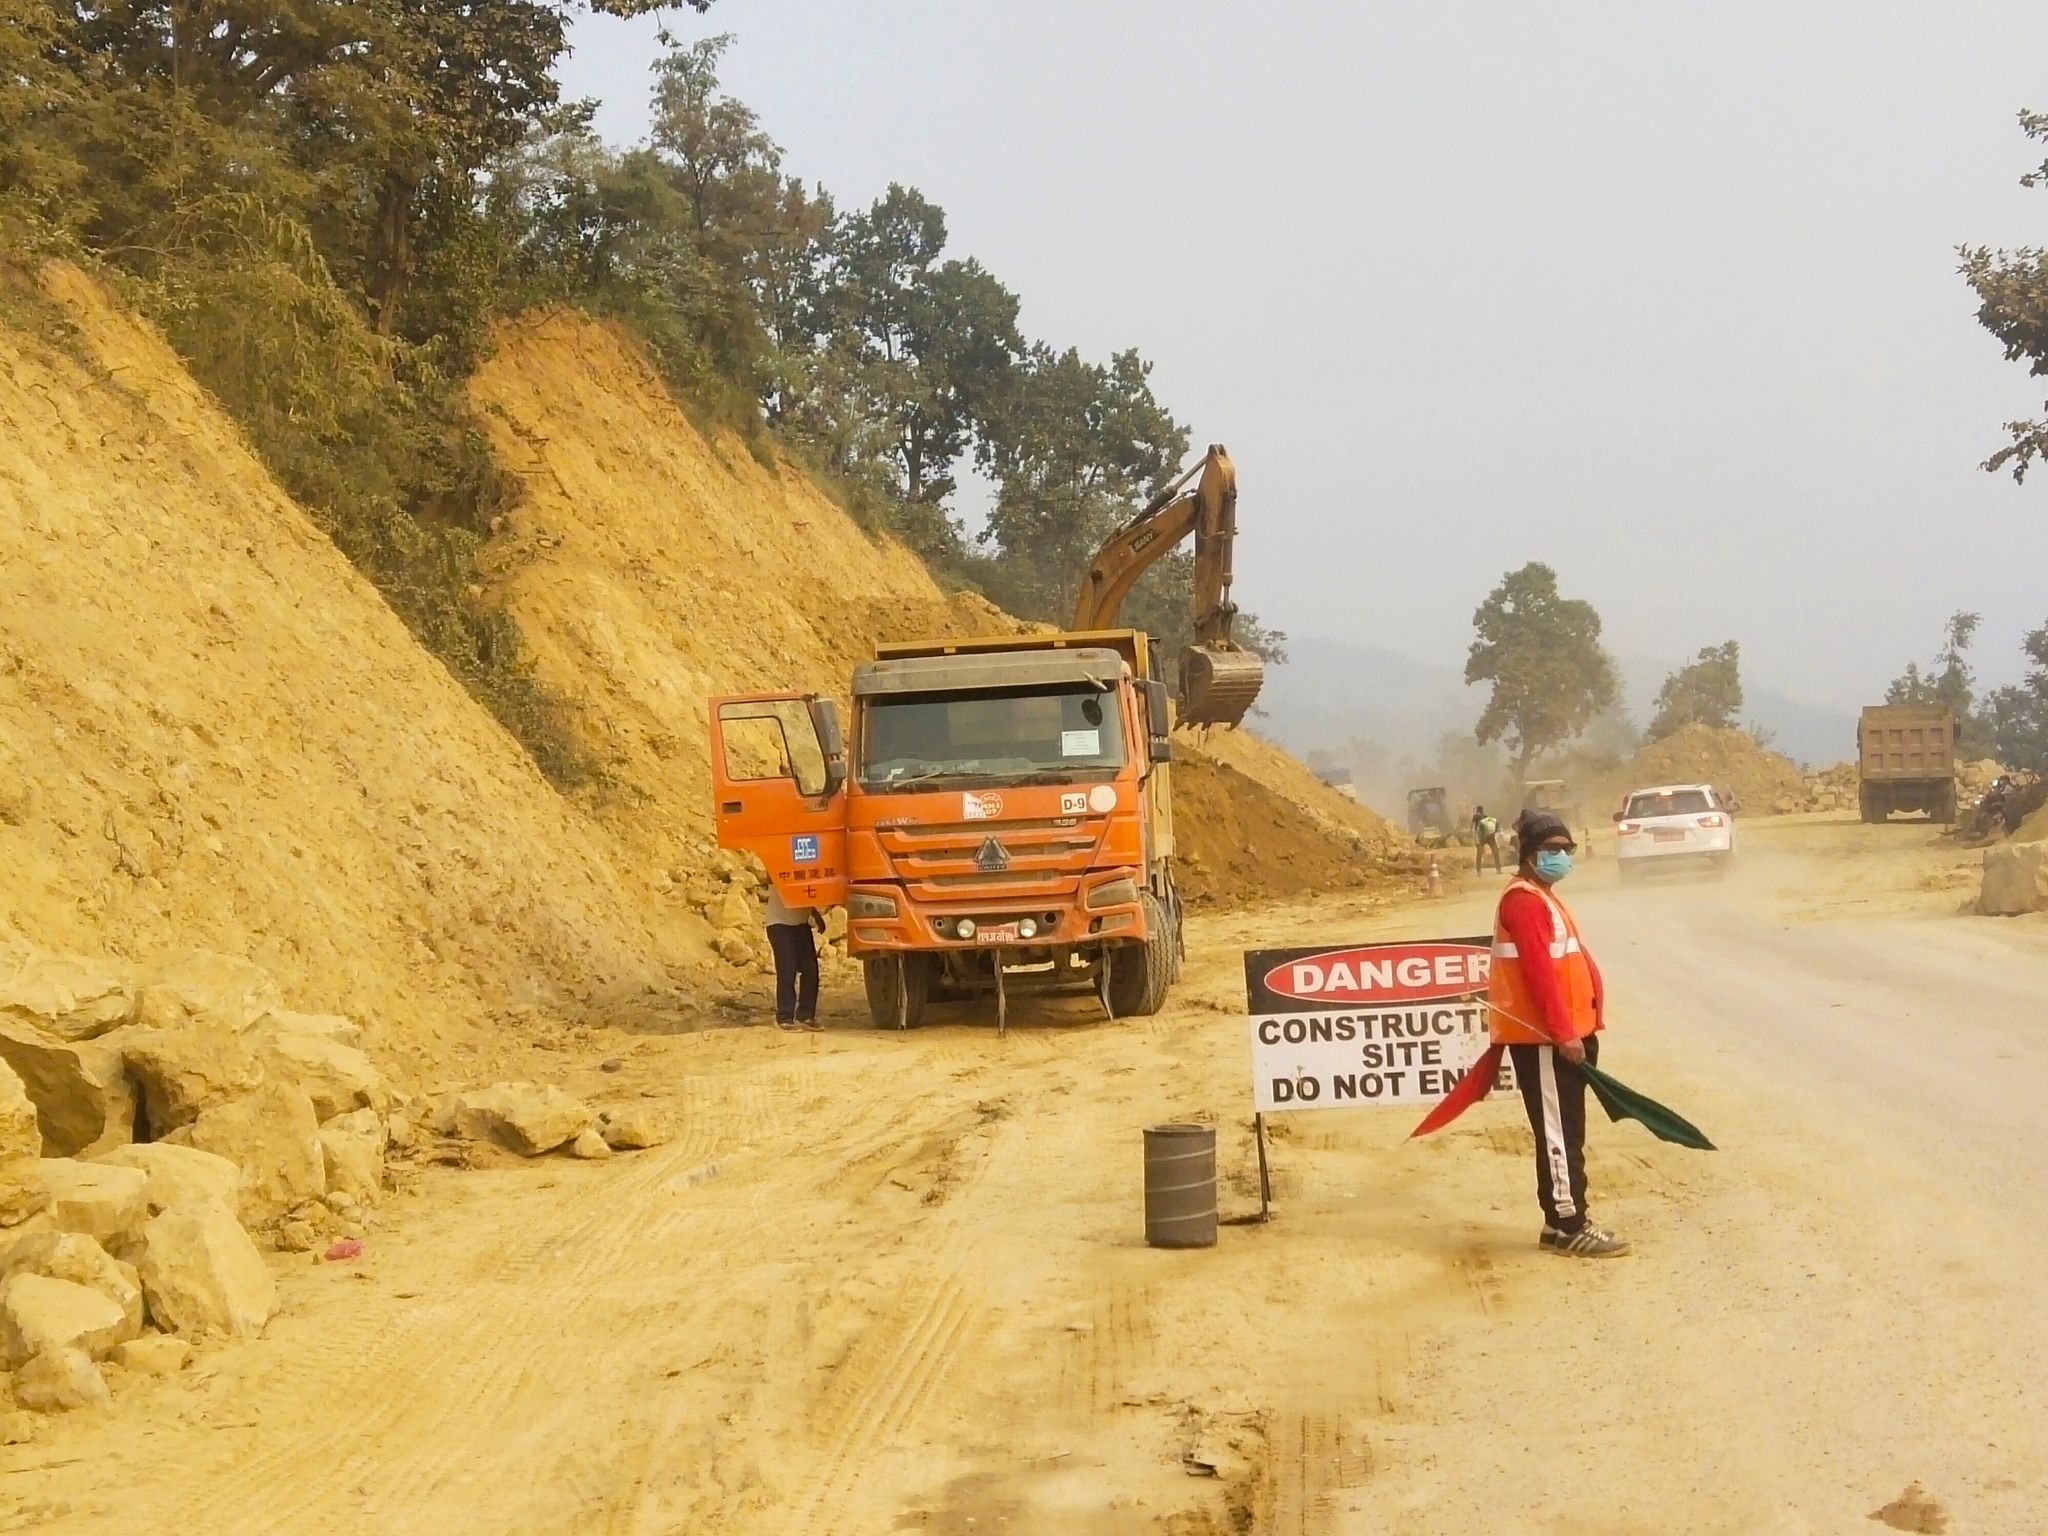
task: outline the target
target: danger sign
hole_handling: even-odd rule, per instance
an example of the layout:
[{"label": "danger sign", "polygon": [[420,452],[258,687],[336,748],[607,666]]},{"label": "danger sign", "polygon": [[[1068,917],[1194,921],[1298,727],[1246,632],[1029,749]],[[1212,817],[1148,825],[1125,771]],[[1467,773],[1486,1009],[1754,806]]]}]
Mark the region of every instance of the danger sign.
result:
[{"label": "danger sign", "polygon": [[[1483,1003],[1492,946],[1488,938],[1461,938],[1250,952],[1244,954],[1256,1111],[1428,1105],[1449,1092],[1487,1045],[1487,1011]],[[1500,1087],[1512,1087],[1509,1068],[1502,1066]]]}]

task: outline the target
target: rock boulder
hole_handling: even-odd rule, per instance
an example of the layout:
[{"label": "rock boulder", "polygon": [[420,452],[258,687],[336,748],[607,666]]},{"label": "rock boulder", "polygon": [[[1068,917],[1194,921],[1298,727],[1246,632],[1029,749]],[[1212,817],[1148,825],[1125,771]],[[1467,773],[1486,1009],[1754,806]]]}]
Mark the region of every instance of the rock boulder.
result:
[{"label": "rock boulder", "polygon": [[1982,884],[1976,910],[1982,915],[1997,916],[2019,915],[2048,909],[2048,843],[2013,843],[1987,849],[1984,856]]},{"label": "rock boulder", "polygon": [[114,1301],[137,1334],[143,1328],[144,1304],[136,1269],[112,1257],[96,1240],[83,1234],[48,1231],[24,1237],[0,1253],[0,1283],[18,1273],[31,1273],[89,1288]]},{"label": "rock boulder", "polygon": [[146,1215],[147,1176],[139,1170],[102,1163],[46,1158],[36,1166],[49,1193],[49,1215],[56,1230],[87,1235],[108,1248],[119,1247],[136,1233]]},{"label": "rock boulder", "polygon": [[638,1150],[660,1145],[671,1139],[673,1132],[669,1119],[663,1112],[650,1105],[630,1105],[607,1108],[598,1116],[597,1127],[607,1143],[615,1150]]},{"label": "rock boulder", "polygon": [[33,1159],[41,1156],[42,1136],[37,1111],[20,1077],[4,1060],[0,1060],[0,1165],[23,1159]]},{"label": "rock boulder", "polygon": [[276,1285],[251,1239],[231,1213],[215,1204],[172,1208],[150,1219],[143,1230],[138,1270],[150,1318],[163,1330],[191,1339],[215,1333],[247,1338],[260,1332],[277,1308]]},{"label": "rock boulder", "polygon": [[16,1369],[34,1357],[76,1348],[97,1359],[140,1332],[140,1318],[131,1318],[118,1303],[91,1287],[22,1270],[0,1282],[0,1361]]},{"label": "rock boulder", "polygon": [[10,1015],[28,1022],[61,1039],[73,1041],[96,1037],[129,1021],[134,1005],[134,992],[127,979],[106,964],[77,956],[29,951],[10,962],[0,959],[0,1020]]},{"label": "rock boulder", "polygon": [[39,1354],[27,1362],[15,1377],[15,1396],[22,1406],[42,1413],[106,1406],[111,1400],[105,1381],[91,1357],[82,1349],[70,1348]]},{"label": "rock boulder", "polygon": [[280,1029],[263,1037],[259,1052],[270,1081],[297,1085],[311,1100],[320,1123],[361,1108],[381,1108],[388,1101],[376,1070],[360,1050],[327,1036]]},{"label": "rock boulder", "polygon": [[0,1057],[12,1067],[37,1110],[44,1154],[60,1158],[91,1154],[131,1140],[136,1104],[135,1087],[126,1070],[118,1035],[74,1042],[62,1040],[23,1018],[0,1013]]},{"label": "rock boulder", "polygon": [[492,1140],[530,1157],[542,1154],[569,1143],[594,1122],[590,1108],[552,1085],[539,1085],[528,1082],[508,1082],[458,1095],[450,1113],[455,1134],[469,1140]]},{"label": "rock boulder", "polygon": [[210,1022],[196,1021],[186,1027],[140,1030],[124,1038],[123,1051],[128,1069],[141,1088],[144,1112],[152,1137],[159,1138],[196,1120],[205,1111],[255,1090],[263,1081],[263,1067],[247,1041],[235,1031]]},{"label": "rock boulder", "polygon": [[232,1212],[238,1209],[243,1176],[240,1166],[228,1158],[190,1146],[164,1142],[125,1146],[99,1155],[98,1162],[142,1171],[147,1178],[145,1201],[150,1215],[174,1206],[215,1202]]},{"label": "rock boulder", "polygon": [[195,1022],[219,1025],[231,1033],[246,1028],[267,1013],[282,1010],[282,999],[274,982],[263,969],[244,959],[206,951],[191,951],[158,961],[140,976],[136,1008],[137,1021],[156,1028],[177,1027]]},{"label": "rock boulder", "polygon": [[385,1125],[375,1110],[366,1108],[335,1117],[319,1127],[318,1134],[323,1154],[327,1192],[350,1197],[365,1203],[373,1203],[381,1196],[386,1134]]},{"label": "rock boulder", "polygon": [[293,1208],[326,1192],[325,1167],[318,1122],[310,1098],[296,1086],[273,1082],[232,1101],[215,1106],[167,1138],[174,1144],[193,1147],[234,1162],[242,1172],[239,1209],[244,1220],[255,1226],[273,1222]]}]

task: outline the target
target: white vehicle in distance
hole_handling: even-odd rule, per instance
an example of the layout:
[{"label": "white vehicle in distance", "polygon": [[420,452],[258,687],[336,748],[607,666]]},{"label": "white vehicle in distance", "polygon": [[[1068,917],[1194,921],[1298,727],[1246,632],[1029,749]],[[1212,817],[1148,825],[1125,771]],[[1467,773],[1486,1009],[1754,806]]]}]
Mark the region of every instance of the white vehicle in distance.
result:
[{"label": "white vehicle in distance", "polygon": [[1691,784],[1642,788],[1629,793],[1622,809],[1615,813],[1618,867],[1624,880],[1638,878],[1654,867],[1690,860],[1703,862],[1723,875],[1732,863],[1735,847],[1734,818],[1725,801],[1709,784]]}]

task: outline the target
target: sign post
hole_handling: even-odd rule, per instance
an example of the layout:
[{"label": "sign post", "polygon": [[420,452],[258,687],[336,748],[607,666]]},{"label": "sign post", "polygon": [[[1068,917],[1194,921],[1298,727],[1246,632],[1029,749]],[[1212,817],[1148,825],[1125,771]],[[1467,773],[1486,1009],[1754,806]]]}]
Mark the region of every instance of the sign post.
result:
[{"label": "sign post", "polygon": [[[1491,954],[1490,936],[1245,951],[1244,961],[1263,1221],[1270,1212],[1270,1184],[1264,1121],[1270,1112],[1432,1105],[1456,1085],[1488,1045],[1486,990]],[[1511,1069],[1503,1063],[1497,1087],[1512,1088]]]}]

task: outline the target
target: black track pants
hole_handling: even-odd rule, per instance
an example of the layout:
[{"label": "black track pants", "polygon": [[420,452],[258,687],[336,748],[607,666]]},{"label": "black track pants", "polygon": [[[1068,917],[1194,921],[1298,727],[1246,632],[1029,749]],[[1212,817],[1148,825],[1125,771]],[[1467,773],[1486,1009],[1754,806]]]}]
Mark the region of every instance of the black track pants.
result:
[{"label": "black track pants", "polygon": [[[1509,1049],[1514,1073],[1534,1135],[1538,1198],[1548,1225],[1563,1232],[1577,1232],[1587,1221],[1584,1139],[1587,1084],[1583,1074],[1551,1046],[1513,1045]],[[1587,1062],[1597,1065],[1599,1042],[1597,1034],[1583,1040]]]},{"label": "black track pants", "polygon": [[810,1021],[816,1017],[820,977],[819,964],[812,928],[808,923],[796,924],[768,924],[767,932],[774,958],[776,974],[775,1008],[777,1022]]}]

